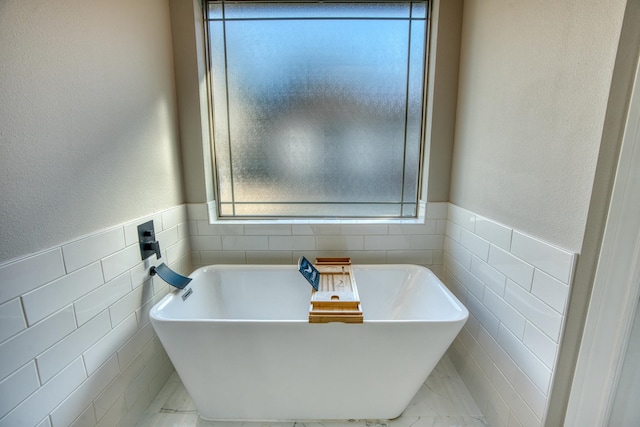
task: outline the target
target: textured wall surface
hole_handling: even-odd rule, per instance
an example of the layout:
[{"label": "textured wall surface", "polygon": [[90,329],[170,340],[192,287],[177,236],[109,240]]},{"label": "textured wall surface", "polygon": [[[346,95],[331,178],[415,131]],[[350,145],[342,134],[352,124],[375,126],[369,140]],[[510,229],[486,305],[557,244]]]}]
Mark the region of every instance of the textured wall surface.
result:
[{"label": "textured wall surface", "polygon": [[111,225],[179,204],[183,202],[176,114],[171,35],[168,3],[149,0],[118,0],[100,3],[72,0],[27,2],[8,0],[0,4],[0,151],[0,262],[46,248]]},{"label": "textured wall surface", "polygon": [[470,0],[465,2],[463,24],[456,132],[450,202],[577,252],[582,242],[591,192],[625,3],[619,0],[604,3],[595,1],[566,1],[516,2],[505,0]]}]

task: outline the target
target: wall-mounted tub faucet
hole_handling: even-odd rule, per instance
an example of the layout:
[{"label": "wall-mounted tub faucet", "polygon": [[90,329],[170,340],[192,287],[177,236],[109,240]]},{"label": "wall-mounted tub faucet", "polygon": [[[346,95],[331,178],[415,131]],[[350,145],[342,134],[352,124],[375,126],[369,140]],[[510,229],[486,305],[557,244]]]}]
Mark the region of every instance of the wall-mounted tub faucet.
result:
[{"label": "wall-mounted tub faucet", "polygon": [[[161,258],[161,251],[159,242],[156,240],[153,219],[145,223],[137,226],[141,256],[143,261],[154,254],[155,254],[157,259]],[[167,283],[179,289],[183,289],[192,279],[179,274],[170,269],[166,264],[163,263],[158,266],[152,266],[149,272],[151,276],[157,275]]]}]

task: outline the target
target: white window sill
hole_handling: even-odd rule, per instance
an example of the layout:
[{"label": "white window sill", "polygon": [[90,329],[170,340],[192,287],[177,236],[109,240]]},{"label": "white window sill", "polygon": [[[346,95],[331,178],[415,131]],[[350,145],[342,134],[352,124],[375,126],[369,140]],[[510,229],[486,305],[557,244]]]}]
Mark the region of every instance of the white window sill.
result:
[{"label": "white window sill", "polygon": [[423,200],[419,202],[419,212],[417,218],[382,218],[378,219],[374,218],[349,219],[331,218],[290,218],[268,219],[220,219],[216,217],[216,205],[215,200],[207,203],[208,210],[209,224],[216,224],[243,225],[264,224],[288,225],[301,224],[336,224],[340,225],[349,224],[424,224],[426,217],[426,204]]}]

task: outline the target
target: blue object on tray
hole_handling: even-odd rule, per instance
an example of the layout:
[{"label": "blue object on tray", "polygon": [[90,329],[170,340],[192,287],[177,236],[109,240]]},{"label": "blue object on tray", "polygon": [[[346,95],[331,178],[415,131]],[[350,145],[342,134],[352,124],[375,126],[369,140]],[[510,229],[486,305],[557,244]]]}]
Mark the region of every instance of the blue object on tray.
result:
[{"label": "blue object on tray", "polygon": [[298,269],[300,272],[317,292],[319,288],[320,277],[320,273],[303,255],[298,262]]}]

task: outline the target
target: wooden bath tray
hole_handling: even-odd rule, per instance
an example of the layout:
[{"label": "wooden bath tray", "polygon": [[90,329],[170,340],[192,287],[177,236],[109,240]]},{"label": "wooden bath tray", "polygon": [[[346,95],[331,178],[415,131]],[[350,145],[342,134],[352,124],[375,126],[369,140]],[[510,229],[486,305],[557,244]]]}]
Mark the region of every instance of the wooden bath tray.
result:
[{"label": "wooden bath tray", "polygon": [[352,273],[350,258],[317,258],[314,265],[320,273],[320,282],[317,290],[313,289],[310,300],[309,323],[326,323],[330,322],[363,323],[363,316],[355,279]]}]

